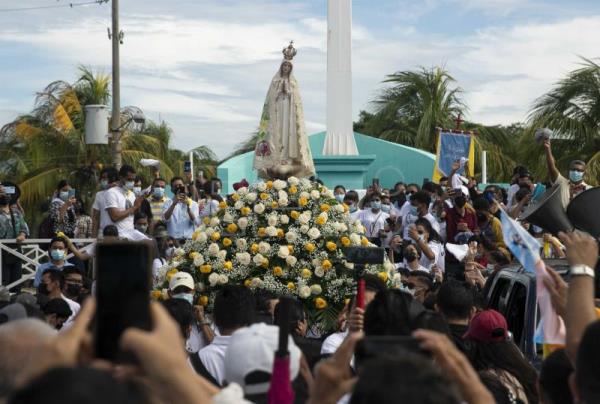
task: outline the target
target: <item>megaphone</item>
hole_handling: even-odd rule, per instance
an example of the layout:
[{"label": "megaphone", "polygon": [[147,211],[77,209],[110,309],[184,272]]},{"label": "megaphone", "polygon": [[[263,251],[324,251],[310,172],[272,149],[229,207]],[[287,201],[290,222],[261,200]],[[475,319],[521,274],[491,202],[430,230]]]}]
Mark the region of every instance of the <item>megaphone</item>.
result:
[{"label": "megaphone", "polygon": [[547,231],[555,235],[562,231],[567,232],[572,231],[574,227],[567,215],[561,201],[561,190],[559,186],[555,185],[550,189],[540,198],[538,202],[531,205],[520,216],[519,220],[526,221]]},{"label": "megaphone", "polygon": [[583,192],[574,198],[567,207],[567,216],[568,218],[575,228],[585,231],[595,238],[600,238],[600,218],[596,211],[600,205],[600,188],[596,187]]}]

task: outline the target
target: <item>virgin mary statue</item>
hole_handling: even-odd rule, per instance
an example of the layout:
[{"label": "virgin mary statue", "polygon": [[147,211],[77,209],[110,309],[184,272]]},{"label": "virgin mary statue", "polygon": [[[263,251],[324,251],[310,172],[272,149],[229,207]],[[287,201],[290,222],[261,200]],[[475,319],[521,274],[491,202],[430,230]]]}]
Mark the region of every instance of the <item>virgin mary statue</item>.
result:
[{"label": "virgin mary statue", "polygon": [[292,41],[289,46],[282,51],[284,58],[270,85],[262,113],[259,131],[259,139],[256,146],[253,166],[261,178],[286,178],[290,176],[307,177],[314,175],[315,171],[305,129],[302,103],[297,82],[292,72],[293,68],[292,60],[296,53]]}]

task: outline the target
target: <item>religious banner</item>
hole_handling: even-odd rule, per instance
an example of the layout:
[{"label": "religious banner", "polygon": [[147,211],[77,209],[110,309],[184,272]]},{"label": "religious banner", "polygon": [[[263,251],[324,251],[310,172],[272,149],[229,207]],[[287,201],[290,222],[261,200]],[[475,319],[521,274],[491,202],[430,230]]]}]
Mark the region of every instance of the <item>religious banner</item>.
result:
[{"label": "religious banner", "polygon": [[[474,141],[471,132],[463,132],[455,133],[451,131],[442,130],[439,134],[436,155],[436,160],[432,180],[437,183],[443,177],[448,177],[452,170],[452,166],[454,162],[468,159],[468,170],[471,175],[474,173],[475,153]],[[461,167],[458,173],[464,175],[464,167]]]}]

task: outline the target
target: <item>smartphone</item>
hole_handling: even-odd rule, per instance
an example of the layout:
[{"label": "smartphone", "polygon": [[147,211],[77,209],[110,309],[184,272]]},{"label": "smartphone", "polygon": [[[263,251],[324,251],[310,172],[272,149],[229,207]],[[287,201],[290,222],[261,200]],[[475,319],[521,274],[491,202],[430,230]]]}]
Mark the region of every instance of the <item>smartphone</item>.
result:
[{"label": "smartphone", "polygon": [[69,191],[68,197],[71,198],[75,196],[76,192],[77,191],[73,188],[72,187]]},{"label": "smartphone", "polygon": [[184,162],[184,172],[189,173],[187,172],[191,172],[191,163],[189,160]]},{"label": "smartphone", "polygon": [[16,194],[15,193],[15,187],[13,186],[4,186],[4,190],[5,194],[10,195]]},{"label": "smartphone", "polygon": [[135,357],[131,353],[122,351],[119,347],[119,341],[122,334],[127,328],[134,327],[146,330],[151,330],[150,303],[151,245],[146,242],[120,242],[105,242],[97,244],[96,259],[96,295],[97,303],[94,338],[95,352],[96,357],[120,363],[135,363]]},{"label": "smartphone", "polygon": [[392,356],[400,356],[407,353],[419,354],[428,356],[430,354],[421,348],[418,340],[411,336],[387,335],[385,336],[368,336],[357,342],[355,350],[355,356],[356,368],[358,369],[368,360]]},{"label": "smartphone", "polygon": [[372,180],[372,184],[373,188],[379,188],[380,183],[378,178],[373,178]]}]

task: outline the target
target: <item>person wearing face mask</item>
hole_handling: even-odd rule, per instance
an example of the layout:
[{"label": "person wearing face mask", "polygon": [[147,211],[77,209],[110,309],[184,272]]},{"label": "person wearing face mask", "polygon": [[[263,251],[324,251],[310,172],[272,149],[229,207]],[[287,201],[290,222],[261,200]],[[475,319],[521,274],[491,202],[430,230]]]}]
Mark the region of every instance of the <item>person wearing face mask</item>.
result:
[{"label": "person wearing face mask", "polygon": [[199,201],[200,218],[201,217],[211,216],[217,213],[219,209],[219,204],[223,199],[221,195],[222,189],[222,184],[221,180],[216,177],[205,183],[204,192],[206,199]]},{"label": "person wearing face mask", "polygon": [[158,246],[159,256],[153,260],[152,271],[153,276],[156,277],[159,268],[167,264],[168,260],[173,256],[175,249],[179,246],[177,240],[171,237],[165,236],[158,239]]},{"label": "person wearing face mask", "polygon": [[146,235],[150,233],[148,233],[149,227],[149,220],[145,213],[141,212],[138,212],[134,217],[134,226],[136,230]]},{"label": "person wearing face mask", "polygon": [[510,257],[510,255],[505,244],[500,220],[491,214],[490,209],[490,204],[485,198],[480,198],[473,201],[473,206],[476,212],[479,233],[487,239],[494,247],[494,249],[500,250],[506,257]]},{"label": "person wearing face mask", "polygon": [[399,211],[397,216],[401,222],[405,216],[410,212],[411,208],[411,197],[415,194],[420,191],[420,187],[416,184],[412,183],[407,185],[406,186],[406,192],[404,198],[404,203],[398,206]]},{"label": "person wearing face mask", "polygon": [[586,167],[585,161],[580,160],[573,160],[569,165],[569,178],[567,179],[563,177],[556,166],[556,162],[552,153],[550,140],[546,139],[544,142],[544,146],[550,179],[553,185],[560,187],[561,199],[562,204],[565,209],[572,199],[582,192],[590,188],[590,186],[584,182],[584,178]]},{"label": "person wearing face mask", "polygon": [[421,253],[414,244],[410,244],[405,247],[404,252],[404,268],[405,268],[412,272],[417,271],[422,271],[427,273],[430,271],[425,267],[420,264]]},{"label": "person wearing face mask", "polygon": [[201,224],[201,219],[199,213],[199,204],[188,197],[182,177],[173,177],[171,180],[171,188],[174,194],[173,199],[168,199],[163,206],[162,217],[166,224],[169,236],[178,239],[182,243],[191,238],[195,228]]},{"label": "person wearing face mask", "polygon": [[56,298],[47,301],[46,303],[42,305],[40,309],[44,316],[45,320],[52,328],[56,330],[60,330],[63,326],[66,321],[72,316],[72,312],[67,302],[61,298]]},{"label": "person wearing face mask", "polygon": [[112,221],[105,207],[105,197],[108,190],[116,185],[118,181],[118,171],[112,167],[106,167],[101,171],[100,178],[100,190],[95,195],[92,207],[92,236],[101,238],[105,227],[112,224]]},{"label": "person wearing face mask", "polygon": [[477,227],[477,219],[475,211],[471,206],[467,204],[467,199],[464,193],[453,193],[452,208],[445,203],[444,207],[446,214],[446,239],[448,243],[466,244]]},{"label": "person wearing face mask", "polygon": [[38,287],[42,280],[42,276],[44,272],[50,269],[62,271],[64,268],[74,266],[66,260],[68,242],[63,237],[56,237],[51,240],[48,250],[50,261],[41,264],[37,267],[34,279],[34,287]]},{"label": "person wearing face mask", "polygon": [[67,180],[63,179],[58,184],[49,208],[49,216],[52,223],[52,231],[55,233],[62,232],[69,237],[73,237],[76,227],[76,214],[75,210],[76,198],[75,199],[74,191]]},{"label": "person wearing face mask", "polygon": [[431,203],[431,196],[425,191],[420,191],[411,196],[410,202],[410,208],[403,218],[402,225],[402,231],[403,239],[410,241],[409,230],[419,218],[424,218],[428,220],[437,234],[439,234],[440,228],[439,224],[436,218],[428,211]]},{"label": "person wearing face mask", "polygon": [[165,195],[166,181],[162,178],[156,178],[153,182],[150,196],[146,197],[149,204],[152,215],[149,225],[150,233],[152,233],[156,225],[161,219],[162,209],[167,199]]},{"label": "person wearing face mask", "polygon": [[171,277],[169,284],[169,295],[171,299],[181,299],[187,302],[194,309],[196,321],[193,325],[186,342],[186,350],[191,353],[198,351],[212,342],[215,334],[210,321],[206,318],[202,306],[194,307],[194,301],[195,285],[192,275],[184,271],[180,271]]},{"label": "person wearing face mask", "polygon": [[445,270],[445,262],[444,247],[437,232],[433,229],[430,222],[424,218],[419,218],[409,230],[409,236],[412,242],[421,253],[421,257],[419,261],[420,265],[427,269],[428,273],[430,271],[435,264],[443,273]]},{"label": "person wearing face mask", "polygon": [[[16,239],[17,244],[8,244],[7,247],[14,249],[20,252],[20,245],[29,235],[29,228],[23,216],[19,210],[10,206],[10,196],[4,193],[0,193],[0,239]],[[21,260],[8,252],[3,250],[0,254],[2,254],[2,284],[7,285],[20,279],[22,274]],[[17,286],[14,291],[18,293],[21,287]]]},{"label": "person wearing face mask", "polygon": [[358,220],[360,220],[365,229],[365,235],[369,240],[377,245],[381,244],[380,231],[385,229],[386,220],[390,215],[381,211],[381,195],[378,193],[374,193],[369,198],[366,204],[367,205],[365,209],[360,211],[358,215]]},{"label": "person wearing face mask", "polygon": [[63,270],[63,274],[65,279],[63,290],[63,294],[68,298],[76,302],[81,304],[83,300],[82,292],[83,284],[83,272],[79,268],[75,267],[68,267]]},{"label": "person wearing face mask", "polygon": [[120,185],[109,189],[106,193],[105,200],[105,207],[113,223],[117,228],[120,236],[127,239],[134,240],[141,240],[148,238],[134,228],[134,214],[139,211],[145,199],[144,195],[135,196],[133,190],[135,183],[136,172],[134,168],[128,165],[123,165],[119,171]]},{"label": "person wearing face mask", "polygon": [[340,203],[341,203],[344,201],[345,193],[346,195],[346,190],[344,186],[340,185],[336,185],[334,189],[334,196],[336,200]]},{"label": "person wearing face mask", "polygon": [[358,217],[360,210],[358,207],[359,199],[358,193],[354,190],[350,190],[345,194],[343,202],[349,207],[349,214],[353,221],[358,220]]},{"label": "person wearing face mask", "polygon": [[73,320],[80,310],[80,304],[69,298],[64,295],[63,291],[65,287],[65,277],[62,271],[57,269],[47,269],[43,274],[40,283],[37,288],[38,294],[38,301],[48,300],[62,298],[69,306],[72,313],[70,317],[65,321],[64,326],[67,327],[71,325]]}]

